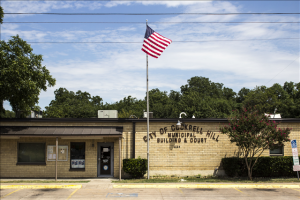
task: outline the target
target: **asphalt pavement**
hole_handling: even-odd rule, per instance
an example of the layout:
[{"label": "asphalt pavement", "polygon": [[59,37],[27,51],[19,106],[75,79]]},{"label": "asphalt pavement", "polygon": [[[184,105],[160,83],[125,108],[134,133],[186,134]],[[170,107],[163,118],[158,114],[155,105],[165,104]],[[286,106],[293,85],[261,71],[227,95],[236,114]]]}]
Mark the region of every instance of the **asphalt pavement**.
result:
[{"label": "asphalt pavement", "polygon": [[128,184],[120,183],[111,183],[112,180],[118,180],[116,179],[79,179],[82,180],[89,180],[89,183],[44,183],[40,184],[32,183],[1,183],[0,188],[0,199],[29,200],[36,199],[40,200],[61,199],[65,200],[78,199],[84,200],[115,199],[132,199],[139,200],[143,199],[156,200],[169,200],[185,199],[189,200],[196,199],[198,200],[207,199],[221,200],[226,199],[264,199],[281,200],[300,199],[300,184],[296,183],[264,183],[260,184],[238,183],[155,183],[157,184],[149,183],[132,183]]}]

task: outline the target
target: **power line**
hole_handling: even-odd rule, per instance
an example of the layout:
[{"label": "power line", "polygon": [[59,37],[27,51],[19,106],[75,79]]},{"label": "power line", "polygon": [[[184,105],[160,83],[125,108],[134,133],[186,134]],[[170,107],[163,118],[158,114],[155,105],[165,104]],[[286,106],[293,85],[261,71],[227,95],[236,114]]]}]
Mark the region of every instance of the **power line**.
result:
[{"label": "power line", "polygon": [[[253,41],[270,40],[283,40],[296,39],[300,39],[300,38],[276,38],[274,39],[253,39],[235,40],[211,40],[193,41],[171,41],[174,43],[191,43],[208,42],[223,42],[240,41]],[[57,44],[61,43],[68,44],[94,44],[101,43],[106,44],[104,43],[110,44],[114,43],[118,44],[123,43],[129,43],[127,44],[134,43],[143,43],[143,41],[139,42],[100,42],[96,41],[92,42],[78,42],[72,41],[74,42],[26,42],[29,43],[42,43]]]},{"label": "power line", "polygon": [[[277,24],[286,23],[300,23],[300,22],[149,22],[147,23],[154,24],[170,24],[187,23],[218,23],[216,24],[223,23],[230,23],[234,24],[241,23],[275,23],[273,24],[279,23]],[[145,22],[2,22],[5,23],[97,23],[110,24],[108,23],[115,24],[125,24],[129,23],[136,24],[145,24]]]},{"label": "power line", "polygon": [[9,15],[11,14],[16,15],[16,14],[21,15],[30,15],[34,14],[39,15],[296,15],[300,14],[300,13],[3,13]]},{"label": "power line", "polygon": [[300,58],[298,57],[290,63],[282,70],[278,73],[270,80],[264,85],[266,85],[272,80],[279,74],[285,70],[286,69],[298,59]]}]

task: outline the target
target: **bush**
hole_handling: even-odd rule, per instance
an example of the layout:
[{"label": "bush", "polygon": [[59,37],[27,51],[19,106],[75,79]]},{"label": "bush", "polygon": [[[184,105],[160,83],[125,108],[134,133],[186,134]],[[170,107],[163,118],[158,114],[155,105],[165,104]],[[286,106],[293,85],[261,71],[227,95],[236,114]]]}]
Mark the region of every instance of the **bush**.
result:
[{"label": "bush", "polygon": [[146,174],[147,170],[147,159],[141,159],[140,157],[136,159],[132,158],[133,159],[123,159],[123,168],[124,172],[128,173],[129,174],[134,178],[141,178]]},{"label": "bush", "polygon": [[[258,158],[258,160],[253,169],[253,177],[292,177],[297,176],[295,171],[294,173],[293,168],[293,158],[290,156],[285,156],[281,157],[262,157]],[[244,158],[230,157],[228,158],[223,158],[222,161],[222,165],[225,172],[229,177],[239,176],[241,177],[248,176],[247,174],[247,170]],[[253,158],[253,162],[257,158]],[[250,158],[248,158],[248,163],[250,160]]]}]

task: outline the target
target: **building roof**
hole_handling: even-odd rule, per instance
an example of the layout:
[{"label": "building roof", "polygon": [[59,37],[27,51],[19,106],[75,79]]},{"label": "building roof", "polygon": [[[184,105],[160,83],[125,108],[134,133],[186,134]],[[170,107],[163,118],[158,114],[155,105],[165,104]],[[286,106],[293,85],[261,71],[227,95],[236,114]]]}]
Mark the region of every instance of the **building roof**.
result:
[{"label": "building roof", "polygon": [[[145,122],[148,120],[145,118],[138,119],[136,118],[0,118],[0,125],[1,127],[1,122],[113,122],[117,123],[136,122]],[[177,118],[150,118],[149,121],[152,122],[177,122],[178,120],[186,122],[228,122],[228,119],[224,118],[183,118],[179,119]],[[270,120],[280,122],[294,122],[298,123],[300,122],[300,118],[273,118]]]},{"label": "building roof", "polygon": [[122,136],[123,128],[124,127],[102,126],[1,126],[0,131],[0,135],[3,136]]}]

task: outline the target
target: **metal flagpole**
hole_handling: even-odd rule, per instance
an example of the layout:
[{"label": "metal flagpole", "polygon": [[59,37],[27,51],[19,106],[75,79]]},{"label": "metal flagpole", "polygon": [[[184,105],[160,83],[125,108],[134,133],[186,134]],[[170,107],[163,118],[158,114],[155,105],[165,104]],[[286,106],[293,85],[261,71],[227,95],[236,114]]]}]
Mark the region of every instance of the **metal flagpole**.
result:
[{"label": "metal flagpole", "polygon": [[[147,179],[149,179],[149,99],[148,95],[149,97],[148,90],[148,54],[146,54],[146,62],[147,68],[146,66],[147,70],[147,78],[146,76],[147,82],[146,80],[147,84],[146,84],[147,86]],[[148,20],[146,20],[146,31],[147,29]]]}]

